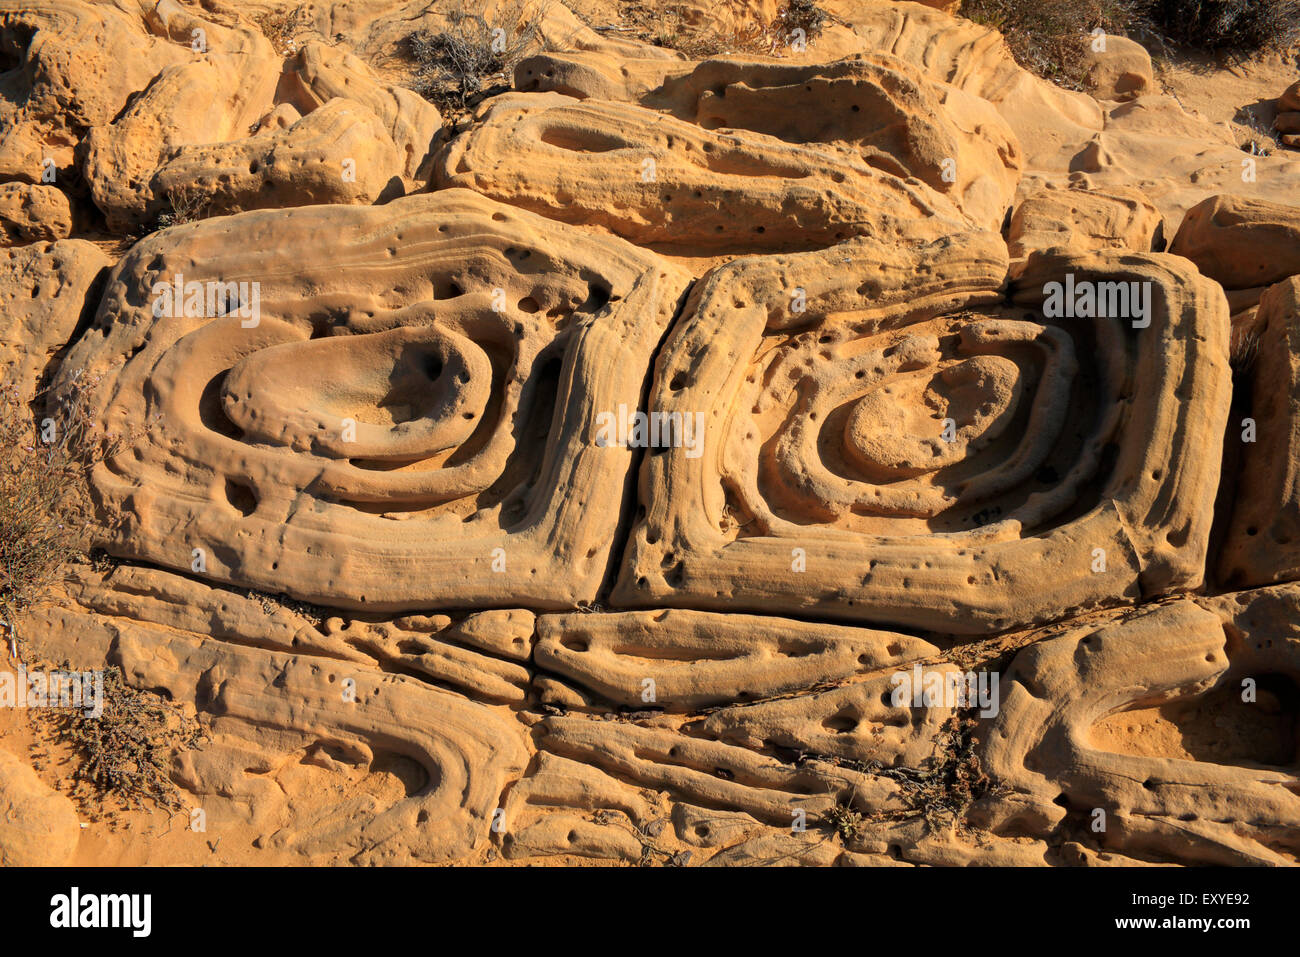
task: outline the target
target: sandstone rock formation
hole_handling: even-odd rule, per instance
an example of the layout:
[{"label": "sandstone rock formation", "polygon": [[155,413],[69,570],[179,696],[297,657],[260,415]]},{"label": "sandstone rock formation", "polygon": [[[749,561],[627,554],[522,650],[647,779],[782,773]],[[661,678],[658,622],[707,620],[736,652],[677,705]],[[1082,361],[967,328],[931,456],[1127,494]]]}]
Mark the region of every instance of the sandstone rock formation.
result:
[{"label": "sandstone rock formation", "polygon": [[634,707],[642,704],[647,678],[654,687],[653,703],[667,711],[690,712],[731,702],[772,697],[829,682],[836,682],[935,653],[939,650],[916,638],[830,626],[818,626],[796,621],[741,615],[714,615],[692,611],[670,610],[602,615],[547,615],[539,619],[534,660],[548,671],[564,677],[616,704]]},{"label": "sandstone rock formation", "polygon": [[80,240],[62,240],[7,249],[0,252],[0,371],[17,391],[17,400],[25,404],[33,399],[41,378],[55,355],[66,347],[91,303],[96,299],[110,261],[93,244]]},{"label": "sandstone rock formation", "polygon": [[179,148],[174,157],[162,163],[150,179],[153,200],[142,215],[157,218],[180,196],[197,189],[206,215],[222,215],[245,210],[325,204],[370,204],[381,197],[394,198],[390,184],[397,178],[396,195],[401,195],[401,159],[378,118],[355,101],[336,97],[286,128],[214,146],[191,146]]},{"label": "sandstone rock formation", "polygon": [[[347,607],[414,608],[436,604],[494,606],[528,597],[543,607],[592,599],[605,572],[632,451],[596,448],[591,434],[597,411],[637,405],[652,351],[668,325],[687,277],[629,245],[598,241],[465,191],[447,190],[378,207],[318,207],[211,220],[158,233],[136,245],[111,274],[92,328],[69,355],[63,367],[104,373],[107,422],[125,434],[149,425],[134,448],[97,469],[93,486],[105,506],[128,520],[112,534],[114,551],[214,577]],[[311,266],[299,253],[310,242],[329,244]]]},{"label": "sandstone rock formation", "polygon": [[55,866],[69,864],[76,847],[80,832],[77,818],[71,802],[45,784],[29,766],[13,755],[0,751],[0,866],[11,867]]},{"label": "sandstone rock formation", "polygon": [[902,176],[913,176],[952,199],[977,225],[999,229],[1016,188],[1023,161],[1019,141],[1001,116],[985,101],[949,85],[934,82],[903,60],[883,55],[861,56],[831,64],[805,65],[709,60],[687,71],[687,65],[660,60],[630,61],[596,53],[542,54],[522,62],[516,69],[516,86],[523,90],[553,91],[581,98],[632,101],[694,123],[705,129],[746,129],[795,143],[827,143],[851,147],[868,164]]},{"label": "sandstone rock formation", "polygon": [[337,98],[358,102],[377,118],[385,129],[386,137],[400,153],[399,168],[406,177],[416,177],[441,122],[436,108],[409,89],[381,82],[364,61],[342,50],[319,43],[306,43],[292,66],[296,86],[282,75],[281,86],[277,92],[278,99],[295,105],[301,113],[307,114]]},{"label": "sandstone rock formation", "polygon": [[1162,252],[1165,241],[1163,219],[1148,198],[1138,190],[1120,187],[1112,190],[1077,188],[1062,189],[1040,188],[1027,195],[1013,212],[1008,232],[1008,248],[1012,258],[1020,258],[1035,250],[1060,249],[1077,252],[1108,249],[1141,252]]},{"label": "sandstone rock formation", "polygon": [[1094,39],[1087,47],[1085,85],[1100,100],[1128,100],[1153,92],[1156,87],[1150,53],[1141,44],[1122,36],[1107,35],[1103,38],[1104,46]]},{"label": "sandstone rock formation", "polygon": [[[798,148],[743,132],[719,134],[636,107],[590,100],[581,102],[554,93],[498,97],[490,101],[471,130],[455,139],[436,157],[435,184],[441,188],[466,187],[501,201],[576,224],[600,226],[621,237],[652,248],[699,254],[727,252],[741,246],[768,250],[804,249],[830,245],[861,234],[941,236],[963,228],[964,216],[936,192],[843,155],[803,145]],[[731,226],[738,216],[748,225],[742,239]]]},{"label": "sandstone rock formation", "polygon": [[1259,289],[1300,273],[1300,212],[1293,206],[1233,196],[1213,196],[1189,210],[1170,246],[1169,252],[1192,260],[1201,272],[1230,290]]},{"label": "sandstone rock formation", "polygon": [[23,245],[44,240],[67,239],[72,231],[72,217],[68,199],[63,193],[52,187],[13,182],[0,185],[0,244],[10,246]]},{"label": "sandstone rock formation", "polygon": [[0,115],[4,132],[0,136],[0,178],[40,183],[47,156],[56,170],[67,172],[74,166],[73,149],[89,129],[112,121],[133,93],[144,89],[162,68],[187,60],[185,48],[169,42],[158,12],[137,18],[112,5],[60,0],[34,5],[21,0],[6,0],[0,6],[0,39],[6,51],[5,95],[0,98]]},{"label": "sandstone rock formation", "polygon": [[1300,80],[1285,91],[1277,100],[1274,127],[1281,134],[1284,145],[1300,149]]},{"label": "sandstone rock formation", "polygon": [[1292,277],[1269,288],[1262,297],[1256,320],[1259,336],[1248,415],[1229,424],[1228,442],[1241,442],[1242,455],[1239,484],[1232,507],[1232,521],[1223,544],[1220,560],[1220,576],[1234,587],[1255,586],[1300,578],[1300,500],[1294,471],[1300,437],[1300,369],[1296,368],[1300,349],[1300,277]]},{"label": "sandstone rock formation", "polygon": [[[674,448],[647,459],[640,488],[647,517],[636,526],[616,595],[625,602],[725,608],[741,600],[750,607],[969,634],[1028,625],[1095,606],[1200,584],[1217,480],[1217,445],[1226,417],[1228,316],[1222,293],[1175,257],[1097,253],[1034,256],[1008,293],[1019,310],[998,308],[1004,256],[997,238],[974,233],[912,253],[864,242],[799,256],[738,260],[701,280],[659,362],[651,408],[667,412],[700,409],[709,424],[703,454],[693,459]],[[1150,315],[1129,321],[1111,304],[1070,318],[1043,315],[1052,284],[1101,294],[1148,291]],[[792,289],[805,290],[807,314],[788,309]],[[1054,589],[1040,587],[1047,568]]]},{"label": "sandstone rock formation", "polygon": [[[466,22],[449,4],[412,0],[302,4],[0,2],[0,374],[8,407],[33,426],[84,385],[93,421],[123,443],[87,473],[95,546],[20,617],[18,659],[120,672],[202,726],[204,738],[165,761],[181,814],[204,812],[208,836],[191,840],[162,807],[127,810],[81,829],[56,764],[32,770],[19,720],[0,712],[0,863],[294,864],[634,864],[740,866],[1295,864],[1300,858],[1296,717],[1300,712],[1300,510],[1293,473],[1300,450],[1300,170],[1293,153],[1245,154],[1227,128],[1168,95],[1140,45],[1115,35],[1089,56],[1087,92],[1065,90],[1019,66],[1001,36],[932,4],[826,0],[831,19],[805,50],[771,29],[781,4],[680,2],[673,14],[766,43],[693,56],[636,39],[612,8],[483,4],[481,25],[538,41],[516,59],[486,60],[446,116],[413,90],[412,32],[454,35]],[[1279,99],[1277,129],[1287,136],[1300,107],[1294,86]]]},{"label": "sandstone rock formation", "polygon": [[[1300,819],[1300,799],[1293,791],[1296,778],[1292,706],[1295,686],[1294,642],[1276,614],[1253,618],[1254,602],[1285,603],[1287,617],[1296,614],[1294,589],[1260,592],[1258,598],[1225,599],[1206,608],[1184,599],[1100,628],[1085,626],[1022,651],[1007,674],[1012,683],[985,752],[990,772],[1014,792],[990,806],[991,828],[1042,834],[1058,829],[1082,829],[1102,819],[1101,846],[1131,856],[1207,864],[1283,864],[1293,860]],[[1240,694],[1243,678],[1258,683],[1260,699],[1247,703]]]},{"label": "sandstone rock formation", "polygon": [[[826,8],[848,24],[835,36],[833,48],[841,54],[886,53],[923,70],[930,78],[989,101],[1002,115],[1023,146],[1025,181],[1082,181],[1084,185],[1107,189],[1130,187],[1142,190],[1173,227],[1186,211],[1215,191],[1285,202],[1300,191],[1300,169],[1289,152],[1252,158],[1248,169],[1236,139],[1223,125],[1189,113],[1175,97],[1158,92],[1110,91],[1121,99],[1108,99],[1104,88],[1095,97],[1062,89],[1018,66],[998,32],[911,2],[885,3],[872,0],[830,0]],[[1120,44],[1109,47],[1102,61],[1108,69],[1133,72],[1136,52]]]},{"label": "sandstone rock formation", "polygon": [[86,137],[84,169],[96,205],[103,211],[111,229],[125,232],[144,224],[149,196],[144,187],[161,162],[179,148],[190,144],[218,142],[244,135],[263,110],[263,104],[272,98],[279,73],[268,41],[253,29],[225,30],[177,9],[166,25],[169,32],[188,39],[195,29],[204,31],[192,41],[203,50],[193,50],[184,62],[166,68],[110,122],[92,128]]},{"label": "sandstone rock formation", "polygon": [[[443,860],[465,856],[483,843],[501,787],[523,767],[522,730],[484,706],[417,681],[360,664],[212,641],[203,634],[169,633],[61,608],[42,623],[60,637],[45,646],[67,652],[73,661],[117,664],[134,684],[165,688],[173,698],[192,701],[208,715],[217,734],[215,746],[185,760],[175,773],[202,805],[206,796],[226,796],[247,807],[260,844],[315,860],[372,863]],[[293,803],[314,782],[263,778],[296,752],[306,766],[318,766],[350,785],[348,794],[308,818],[292,814]],[[366,785],[366,770],[383,768],[401,783],[398,793],[376,793]],[[281,732],[269,742],[258,731],[267,725]]]},{"label": "sandstone rock formation", "polygon": [[213,53],[163,72],[113,123],[94,128],[87,138],[86,173],[96,202],[113,230],[130,231],[154,221],[183,193],[197,193],[207,214],[218,215],[243,210],[329,203],[367,203],[405,193],[403,178],[415,175],[438,123],[438,111],[409,91],[382,86],[360,60],[311,43],[296,58],[287,83],[258,35],[249,42],[252,49]]}]

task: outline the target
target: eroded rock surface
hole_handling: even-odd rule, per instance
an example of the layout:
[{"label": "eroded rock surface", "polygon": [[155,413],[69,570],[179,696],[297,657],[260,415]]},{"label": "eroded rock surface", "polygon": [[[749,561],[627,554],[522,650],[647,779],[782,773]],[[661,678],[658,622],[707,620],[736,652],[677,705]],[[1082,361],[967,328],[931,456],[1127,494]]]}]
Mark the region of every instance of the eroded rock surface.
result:
[{"label": "eroded rock surface", "polygon": [[[537,42],[475,78],[446,116],[413,90],[412,31],[458,29],[444,5],[402,0],[248,11],[219,4],[0,3],[0,364],[7,400],[38,423],[58,396],[86,385],[93,421],[125,444],[89,473],[96,550],[21,618],[22,660],[114,669],[201,723],[203,740],[167,758],[182,812],[204,811],[208,841],[183,843],[161,808],[129,812],[120,831],[83,837],[59,773],[0,749],[3,863],[572,864],[763,866],[1294,864],[1300,859],[1296,718],[1300,711],[1296,352],[1300,349],[1300,169],[1289,152],[1248,157],[1225,129],[1164,94],[1144,49],[1119,36],[1088,58],[1088,93],[1064,90],[1020,67],[999,34],[929,5],[840,0],[814,43],[693,58],[590,25],[561,4],[503,27]],[[779,9],[765,0],[720,13],[740,31],[747,11],[769,25]],[[1278,100],[1277,131],[1295,138],[1296,87]],[[505,3],[485,6],[485,23],[520,15]]]},{"label": "eroded rock surface", "polygon": [[0,867],[37,867],[66,865],[70,862],[80,835],[78,820],[72,802],[45,784],[21,758],[0,750]]},{"label": "eroded rock surface", "polygon": [[21,403],[31,402],[55,354],[65,349],[84,316],[94,309],[110,260],[91,243],[80,240],[64,240],[0,250],[0,369]]},{"label": "eroded rock surface", "polygon": [[[1095,606],[1200,585],[1219,467],[1215,446],[1226,418],[1228,315],[1222,293],[1176,257],[1109,253],[1037,255],[1008,290],[1015,308],[1000,307],[1005,252],[996,237],[972,233],[965,239],[918,248],[912,258],[876,244],[845,244],[830,252],[737,261],[701,279],[658,365],[653,406],[667,411],[699,410],[709,424],[701,456],[673,448],[646,460],[640,489],[648,514],[635,528],[616,596],[626,602],[724,608],[738,605],[965,633],[989,632],[1046,621]],[[1048,317],[1045,292],[1065,285],[1103,295],[1149,291],[1151,311],[1144,319]],[[795,313],[775,289],[805,288],[808,312]]]},{"label": "eroded rock surface", "polygon": [[1292,277],[1269,288],[1263,295],[1256,319],[1259,339],[1252,359],[1250,405],[1240,420],[1229,423],[1228,442],[1239,443],[1242,451],[1231,521],[1220,559],[1220,576],[1235,587],[1255,586],[1300,578],[1300,502],[1295,472],[1300,440],[1300,369],[1296,369],[1300,346],[1300,277]]},{"label": "eroded rock surface", "polygon": [[[1203,603],[1182,600],[1103,627],[1081,628],[1022,651],[1007,674],[1012,683],[985,751],[989,772],[1014,791],[989,807],[999,833],[1083,830],[1103,818],[1101,845],[1130,857],[1204,864],[1284,864],[1294,862],[1300,801],[1297,797],[1293,718],[1296,673],[1294,632],[1295,592],[1290,589]],[[1241,692],[1244,680],[1257,690],[1249,702]]]},{"label": "eroded rock surface", "polygon": [[705,129],[746,129],[795,143],[825,143],[848,146],[870,165],[905,176],[914,176],[947,196],[980,226],[998,229],[1014,194],[1023,163],[1020,142],[998,112],[987,101],[946,84],[935,82],[901,59],[879,54],[843,60],[833,64],[791,65],[710,59],[688,71],[685,65],[662,60],[632,61],[590,52],[573,54],[544,54],[523,61],[516,70],[516,86],[523,90],[546,90],[586,99],[631,101],[697,124]]},{"label": "eroded rock surface", "polygon": [[1227,195],[1209,198],[1188,212],[1170,246],[1170,252],[1191,259],[1203,273],[1232,291],[1264,287],[1300,273],[1300,212],[1293,206]]},{"label": "eroded rock surface", "polygon": [[[320,207],[251,213],[172,228],[137,244],[111,274],[93,326],[63,365],[104,374],[103,412],[110,429],[141,435],[132,449],[98,467],[91,485],[106,507],[126,520],[106,543],[115,553],[248,585],[343,607],[388,609],[517,604],[525,597],[543,607],[593,600],[607,567],[633,451],[595,447],[592,433],[598,411],[637,406],[653,352],[669,323],[688,278],[679,270],[626,243],[595,239],[463,190],[446,190],[377,207]],[[323,255],[304,262],[301,250],[324,242]]]},{"label": "eroded rock surface", "polygon": [[1294,148],[1300,148],[1300,80],[1285,91],[1277,100],[1274,127],[1281,134],[1284,145]]},{"label": "eroded rock surface", "polygon": [[[762,250],[804,249],[830,245],[861,234],[940,236],[963,228],[966,218],[941,196],[923,185],[874,168],[847,155],[738,131],[721,135],[635,106],[588,100],[582,101],[552,93],[505,96],[492,99],[471,130],[454,140],[436,158],[435,183],[442,188],[461,187],[576,225],[599,226],[627,240],[666,251],[728,253],[739,245]],[[747,224],[743,233],[734,227],[737,220]]]},{"label": "eroded rock surface", "polygon": [[1027,195],[1013,213],[1008,232],[1008,250],[1014,259],[1036,250],[1059,249],[1075,252],[1109,249],[1137,252],[1162,252],[1165,241],[1163,221],[1157,209],[1139,190],[1120,188],[1112,190],[1041,188]]}]

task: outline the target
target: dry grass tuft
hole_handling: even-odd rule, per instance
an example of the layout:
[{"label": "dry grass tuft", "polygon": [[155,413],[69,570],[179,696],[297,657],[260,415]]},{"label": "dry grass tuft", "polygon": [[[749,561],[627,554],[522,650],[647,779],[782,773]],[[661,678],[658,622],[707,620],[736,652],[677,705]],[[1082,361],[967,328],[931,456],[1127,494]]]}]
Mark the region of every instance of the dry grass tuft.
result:
[{"label": "dry grass tuft", "polygon": [[870,773],[891,778],[899,783],[907,810],[886,815],[890,819],[923,818],[929,831],[940,831],[952,827],[964,829],[969,808],[977,800],[989,794],[994,788],[991,780],[984,772],[977,754],[974,733],[979,723],[975,718],[958,714],[947,720],[935,736],[936,752],[922,768],[886,767],[873,763],[866,768]]},{"label": "dry grass tuft", "polygon": [[1027,69],[1066,88],[1082,89],[1086,60],[1082,55],[1092,41],[1092,31],[1099,28],[1113,34],[1122,34],[1142,27],[1148,0],[966,0],[960,14],[973,21],[993,28],[1002,33],[1017,61]]},{"label": "dry grass tuft", "polygon": [[624,5],[622,12],[624,25],[621,32],[647,43],[677,51],[692,59],[703,59],[726,55],[777,55],[791,42],[796,29],[803,30],[803,40],[811,42],[832,18],[812,0],[787,0],[772,22],[733,22],[724,29],[709,21],[692,21],[681,8],[670,5],[663,7],[645,5],[639,0]]},{"label": "dry grass tuft", "polygon": [[115,798],[123,809],[151,805],[175,811],[184,807],[180,791],[171,779],[170,768],[176,753],[196,747],[203,736],[198,723],[165,698],[153,692],[130,687],[119,668],[107,668],[104,673],[103,713],[93,718],[78,710],[50,712],[57,736],[73,746],[81,762],[72,775],[77,784],[99,795]]},{"label": "dry grass tuft", "polygon": [[500,7],[493,22],[463,6],[448,12],[448,28],[440,32],[419,30],[406,37],[407,52],[417,65],[410,87],[431,102],[448,118],[465,112],[495,86],[508,87],[516,63],[542,47],[542,24],[548,7],[545,3],[516,0],[513,4]]},{"label": "dry grass tuft", "polygon": [[1037,74],[1070,89],[1081,89],[1092,30],[1101,29],[1110,34],[1140,37],[1161,46],[1173,45],[1195,50],[1229,53],[1244,56],[1278,49],[1285,50],[1300,40],[1300,0],[964,0],[960,15],[1002,32],[1019,64]]},{"label": "dry grass tuft", "polygon": [[122,450],[128,437],[105,435],[92,419],[89,409],[99,380],[78,374],[64,393],[56,398],[42,392],[31,406],[47,405],[47,415],[36,421],[17,384],[7,379],[0,386],[0,607],[12,641],[17,637],[17,618],[62,579],[65,565],[87,554],[92,514],[87,478],[92,467]]},{"label": "dry grass tuft", "polygon": [[1149,15],[1152,25],[1168,41],[1191,48],[1247,54],[1276,49],[1285,49],[1300,40],[1300,0],[1153,0]]},{"label": "dry grass tuft", "polygon": [[167,207],[159,213],[154,222],[148,225],[142,231],[143,235],[159,230],[198,221],[207,216],[209,201],[207,195],[200,189],[179,188],[168,191]]},{"label": "dry grass tuft", "polygon": [[277,54],[283,56],[297,54],[296,36],[302,26],[302,7],[267,11],[254,15],[252,19],[269,41]]},{"label": "dry grass tuft", "polygon": [[1259,330],[1253,326],[1233,326],[1230,338],[1230,367],[1237,378],[1247,377],[1251,375],[1259,355],[1260,339]]},{"label": "dry grass tuft", "polygon": [[779,9],[776,21],[772,25],[772,29],[787,34],[797,29],[802,30],[808,41],[819,35],[830,18],[828,13],[816,5],[815,0],[789,0],[786,4]]}]

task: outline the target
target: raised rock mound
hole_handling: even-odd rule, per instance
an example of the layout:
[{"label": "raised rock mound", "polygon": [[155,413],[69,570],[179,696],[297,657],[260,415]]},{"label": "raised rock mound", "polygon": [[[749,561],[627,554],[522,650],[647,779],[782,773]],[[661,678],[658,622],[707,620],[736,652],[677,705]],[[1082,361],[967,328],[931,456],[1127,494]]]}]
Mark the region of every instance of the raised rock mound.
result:
[{"label": "raised rock mound", "polygon": [[1294,148],[1300,148],[1300,80],[1285,91],[1277,100],[1274,127],[1282,135],[1281,139],[1284,145]]},{"label": "raised rock mound", "polygon": [[67,865],[72,858],[80,835],[79,824],[71,802],[45,784],[27,764],[13,754],[0,750],[0,867],[34,867]]},{"label": "raised rock mound", "polygon": [[554,91],[578,98],[632,101],[709,129],[746,129],[794,143],[828,143],[850,147],[868,164],[904,176],[914,176],[952,199],[975,223],[999,229],[1016,188],[1023,163],[1019,141],[999,113],[984,100],[946,84],[936,83],[904,61],[887,55],[865,55],[831,64],[803,65],[709,60],[688,71],[687,65],[655,60],[631,62],[598,53],[543,54],[521,62],[514,75],[517,88],[524,90]]},{"label": "raised rock mound", "polygon": [[[632,452],[595,447],[593,422],[600,410],[637,406],[651,361],[689,277],[651,254],[608,238],[594,238],[463,190],[446,190],[377,207],[319,207],[218,218],[157,233],[136,245],[112,272],[91,329],[70,352],[62,368],[105,375],[102,412],[111,431],[141,435],[133,447],[99,466],[91,482],[105,509],[123,518],[110,543],[116,553],[326,604],[383,609],[535,603],[542,608],[593,600],[608,563]],[[305,261],[301,251],[315,243],[320,257]]]},{"label": "raised rock mound", "polygon": [[[501,201],[577,225],[598,226],[633,242],[665,251],[724,254],[740,247],[774,251],[828,246],[861,234],[934,238],[967,228],[966,218],[943,197],[922,184],[880,171],[843,153],[798,146],[744,132],[716,133],[636,107],[590,100],[579,102],[556,93],[497,97],[489,102],[470,131],[453,140],[436,158],[435,184],[441,188],[466,187]],[[734,228],[737,217],[747,225],[743,233]]]},{"label": "raised rock mound", "polygon": [[[1000,307],[1005,251],[996,236],[974,234],[909,251],[864,241],[800,256],[743,259],[703,277],[659,361],[652,405],[670,412],[700,410],[708,428],[702,456],[671,448],[646,460],[641,491],[647,514],[635,529],[616,595],[623,602],[759,608],[962,633],[988,632],[1037,623],[1100,605],[1200,584],[1216,489],[1217,446],[1226,416],[1228,316],[1222,293],[1177,257],[1108,253],[1036,255],[1007,292],[1015,308]],[[1147,315],[1121,319],[1118,299],[1149,294]],[[807,311],[794,311],[784,290],[803,289]]]},{"label": "raised rock mound", "polygon": [[1013,259],[1022,257],[1035,250],[1057,249],[1080,253],[1096,250],[1163,251],[1165,241],[1163,220],[1156,208],[1141,191],[1123,187],[1107,190],[1074,187],[1069,189],[1039,188],[1028,194],[1014,211],[1008,228],[1008,250]]}]

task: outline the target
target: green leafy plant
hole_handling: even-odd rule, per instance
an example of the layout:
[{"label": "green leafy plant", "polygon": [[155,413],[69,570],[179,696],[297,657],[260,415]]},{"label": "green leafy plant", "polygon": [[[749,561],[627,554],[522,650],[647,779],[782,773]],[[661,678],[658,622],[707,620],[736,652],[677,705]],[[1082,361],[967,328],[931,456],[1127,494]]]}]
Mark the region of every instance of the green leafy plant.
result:
[{"label": "green leafy plant", "polygon": [[862,814],[846,804],[838,804],[826,812],[823,822],[832,832],[839,835],[842,841],[848,843],[856,839],[866,822]]}]

